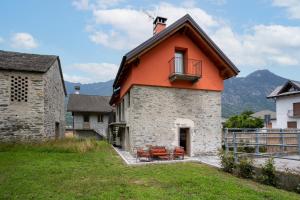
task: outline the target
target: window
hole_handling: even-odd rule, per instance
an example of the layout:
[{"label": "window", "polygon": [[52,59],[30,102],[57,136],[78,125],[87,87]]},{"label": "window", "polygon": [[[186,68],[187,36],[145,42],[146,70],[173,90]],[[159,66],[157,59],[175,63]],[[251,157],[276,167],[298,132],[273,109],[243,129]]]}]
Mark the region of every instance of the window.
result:
[{"label": "window", "polygon": [[28,100],[28,77],[22,76],[11,76],[11,86],[10,101],[13,102],[27,102]]},{"label": "window", "polygon": [[300,116],[300,102],[296,103],[294,103],[293,106],[293,110],[294,116]]},{"label": "window", "polygon": [[98,122],[103,122],[103,117],[100,113],[98,116]]},{"label": "window", "polygon": [[287,122],[287,128],[292,128],[296,129],[297,127],[297,122],[295,121],[290,121],[292,122]]},{"label": "window", "polygon": [[128,107],[130,107],[130,90],[128,93]]},{"label": "window", "polygon": [[183,74],[184,72],[184,52],[182,51],[176,51],[175,54],[175,73]]},{"label": "window", "polygon": [[84,118],[84,122],[89,122],[89,115],[84,115],[83,118]]}]

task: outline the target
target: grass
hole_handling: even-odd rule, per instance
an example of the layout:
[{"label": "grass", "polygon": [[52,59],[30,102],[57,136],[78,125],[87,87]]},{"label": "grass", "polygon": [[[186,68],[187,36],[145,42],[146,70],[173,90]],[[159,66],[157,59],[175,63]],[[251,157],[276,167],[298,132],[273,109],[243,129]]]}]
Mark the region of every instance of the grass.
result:
[{"label": "grass", "polygon": [[160,165],[153,165],[130,167],[123,164],[121,160],[110,146],[104,142],[69,140],[57,142],[49,142],[44,144],[34,145],[0,145],[0,199],[165,199],[220,199],[224,200],[229,199],[249,199],[253,200],[260,199],[300,199],[300,195],[260,184],[247,180],[240,179],[208,166],[194,163],[183,163]]}]

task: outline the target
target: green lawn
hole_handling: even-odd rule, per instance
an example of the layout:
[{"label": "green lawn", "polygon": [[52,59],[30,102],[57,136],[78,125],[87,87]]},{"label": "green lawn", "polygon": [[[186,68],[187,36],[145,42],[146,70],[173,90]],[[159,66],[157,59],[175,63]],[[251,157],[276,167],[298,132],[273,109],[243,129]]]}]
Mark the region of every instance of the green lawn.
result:
[{"label": "green lawn", "polygon": [[40,146],[28,147],[19,146],[9,147],[5,145],[0,145],[0,198],[3,199],[165,199],[223,199],[249,199],[253,200],[260,199],[296,199],[300,200],[300,195],[266,186],[251,181],[240,179],[208,166],[194,163],[184,163],[160,165],[151,165],[132,167],[124,165],[121,160],[110,146],[103,142],[99,142],[97,150],[85,152],[81,147],[76,150],[68,150],[64,149]]}]

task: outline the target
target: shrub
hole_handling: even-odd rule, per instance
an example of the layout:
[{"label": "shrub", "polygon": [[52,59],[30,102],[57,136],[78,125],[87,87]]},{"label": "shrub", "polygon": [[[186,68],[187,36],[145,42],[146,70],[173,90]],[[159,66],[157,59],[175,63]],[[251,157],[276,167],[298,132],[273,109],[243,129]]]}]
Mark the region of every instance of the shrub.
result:
[{"label": "shrub", "polygon": [[262,174],[260,178],[262,182],[263,183],[269,185],[276,186],[277,184],[277,180],[275,168],[274,164],[274,160],[273,158],[269,158],[266,162],[264,166],[262,166],[261,172]]},{"label": "shrub", "polygon": [[250,158],[242,158],[237,166],[239,176],[240,176],[244,178],[253,178],[254,173],[254,169],[253,160]]},{"label": "shrub", "polygon": [[221,162],[222,170],[226,172],[232,173],[235,167],[234,158],[233,153],[232,152],[228,152],[226,155],[225,151],[221,151],[223,150],[219,151],[219,155]]},{"label": "shrub", "polygon": [[299,183],[296,189],[296,192],[300,194],[300,183]]}]

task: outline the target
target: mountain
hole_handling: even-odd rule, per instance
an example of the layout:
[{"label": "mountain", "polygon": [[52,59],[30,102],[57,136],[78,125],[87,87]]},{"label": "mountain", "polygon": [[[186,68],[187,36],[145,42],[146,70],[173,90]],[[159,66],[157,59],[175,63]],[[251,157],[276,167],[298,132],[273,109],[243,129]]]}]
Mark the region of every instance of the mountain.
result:
[{"label": "mountain", "polygon": [[66,89],[68,94],[73,94],[74,92],[74,86],[80,86],[80,93],[82,94],[93,95],[110,96],[112,93],[112,87],[114,80],[112,80],[105,82],[101,82],[88,84],[74,83],[66,81],[65,82]]},{"label": "mountain", "polygon": [[241,77],[233,78],[229,79],[224,82],[224,91],[222,95],[222,113],[223,117],[228,117],[234,114],[237,114],[245,110],[251,110],[255,112],[265,109],[267,109],[275,111],[275,104],[273,100],[266,99],[266,96],[270,94],[276,87],[285,83],[288,80],[276,75],[268,70],[258,70],[245,77]]},{"label": "mountain", "polygon": [[[267,100],[266,97],[273,90],[278,86],[283,84],[287,79],[281,77],[267,70],[259,70],[252,73],[245,77],[232,78],[224,81],[224,91],[222,94],[222,117],[228,117],[234,114],[237,114],[245,110],[259,111],[264,109],[275,110],[275,104],[273,100]],[[104,95],[109,96],[112,94],[112,88],[113,80],[109,80],[111,81],[88,84],[73,83],[71,82],[65,81],[66,86],[68,95],[74,93],[74,85],[80,85],[80,94],[100,95]]]}]

